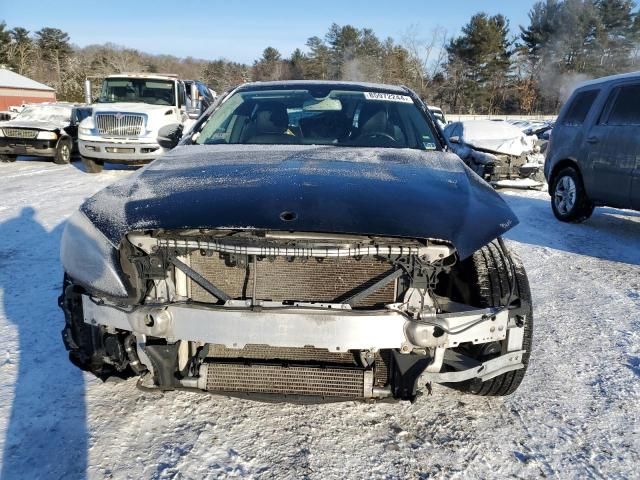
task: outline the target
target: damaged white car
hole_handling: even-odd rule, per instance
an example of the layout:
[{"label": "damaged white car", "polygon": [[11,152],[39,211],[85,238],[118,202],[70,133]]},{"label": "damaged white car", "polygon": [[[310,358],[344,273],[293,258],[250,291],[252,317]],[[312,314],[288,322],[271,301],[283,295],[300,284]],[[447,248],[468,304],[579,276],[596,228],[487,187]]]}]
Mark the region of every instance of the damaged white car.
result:
[{"label": "damaged white car", "polygon": [[339,82],[290,81],[244,85],[227,94],[177,145],[180,128],[162,130],[160,142],[171,151],[150,165],[90,198],[67,223],[62,242],[62,262],[66,273],[60,303],[67,321],[62,335],[73,363],[102,377],[138,375],[142,388],[189,389],[261,399],[313,400],[396,399],[413,400],[435,382],[478,395],[507,395],[516,390],[524,376],[530,356],[533,322],[530,288],[522,264],[505,246],[500,236],[519,222],[501,197],[447,149],[424,104],[405,87]]},{"label": "damaged white car", "polygon": [[536,188],[544,185],[543,169],[544,165],[544,156],[540,151],[540,147],[537,137],[533,135],[525,135],[520,128],[504,121],[484,120],[470,120],[450,123],[443,131],[453,151],[465,161],[474,171],[488,182],[497,187]]}]

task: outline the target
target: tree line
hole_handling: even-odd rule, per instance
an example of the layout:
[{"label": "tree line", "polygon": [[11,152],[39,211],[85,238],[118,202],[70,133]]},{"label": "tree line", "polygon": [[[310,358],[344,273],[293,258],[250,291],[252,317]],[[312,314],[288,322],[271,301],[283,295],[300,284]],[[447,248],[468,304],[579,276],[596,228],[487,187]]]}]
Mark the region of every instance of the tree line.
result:
[{"label": "tree line", "polygon": [[75,47],[66,32],[49,26],[32,33],[21,27],[8,28],[4,22],[0,22],[0,63],[19,73],[54,87],[60,100],[83,101],[83,82],[87,76],[99,77],[114,73],[135,71],[175,73],[184,78],[199,78],[219,93],[246,81],[302,79],[353,80],[407,85],[432,104],[440,106],[449,112],[486,114],[509,113],[555,113],[574,85],[581,80],[637,69],[640,46],[640,18],[634,0],[545,0],[535,3],[529,12],[528,24],[513,31],[503,15],[474,14],[458,35],[450,36],[441,27],[426,32],[411,26],[399,39],[379,38],[372,29],[333,24],[323,36],[313,36],[286,58],[275,48],[267,46],[260,57],[250,65],[225,59],[209,60],[150,54],[112,44]]}]

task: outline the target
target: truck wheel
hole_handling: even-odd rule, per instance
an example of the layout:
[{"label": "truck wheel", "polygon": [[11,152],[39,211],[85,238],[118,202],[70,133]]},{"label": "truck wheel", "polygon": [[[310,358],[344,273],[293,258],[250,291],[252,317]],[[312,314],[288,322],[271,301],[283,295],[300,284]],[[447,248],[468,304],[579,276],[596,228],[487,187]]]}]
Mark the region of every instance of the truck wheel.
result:
[{"label": "truck wheel", "polygon": [[579,223],[584,221],[590,217],[594,210],[594,206],[587,196],[581,177],[575,168],[567,167],[558,172],[550,186],[551,204],[553,212],[557,219],[564,222]]},{"label": "truck wheel", "polygon": [[0,162],[5,162],[3,163],[11,162],[15,162],[17,158],[17,155],[5,154],[1,155],[0,156]]},{"label": "truck wheel", "polygon": [[92,174],[99,173],[103,170],[104,164],[105,162],[85,157],[80,157],[82,158],[82,162],[85,168],[85,171]]},{"label": "truck wheel", "polygon": [[[504,304],[503,302],[512,295],[519,300],[520,306],[524,308],[524,332],[522,349],[526,351],[521,358],[524,368],[508,372],[483,382],[477,378],[465,382],[445,384],[450,387],[468,393],[484,396],[504,396],[515,392],[523,380],[528,366],[532,344],[533,316],[529,283],[522,262],[515,254],[503,249],[498,242],[494,241],[477,251],[460,265],[456,290],[462,292],[461,297],[465,302],[481,308],[496,307]],[[497,342],[477,345],[469,344],[454,349],[462,354],[480,361],[486,361],[501,354],[501,344]],[[515,271],[515,282],[512,276]],[[512,287],[516,290],[511,294]]]},{"label": "truck wheel", "polygon": [[72,143],[71,139],[67,138],[63,138],[58,141],[56,149],[56,153],[53,161],[57,164],[67,164],[71,162]]}]

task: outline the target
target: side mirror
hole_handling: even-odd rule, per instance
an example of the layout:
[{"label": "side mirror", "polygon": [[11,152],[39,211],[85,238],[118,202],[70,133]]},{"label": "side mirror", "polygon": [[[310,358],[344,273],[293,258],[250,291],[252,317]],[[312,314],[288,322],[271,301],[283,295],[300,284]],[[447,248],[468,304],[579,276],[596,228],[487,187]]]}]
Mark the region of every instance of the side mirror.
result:
[{"label": "side mirror", "polygon": [[460,137],[458,136],[452,136],[449,138],[449,142],[452,143],[459,144],[460,142]]},{"label": "side mirror", "polygon": [[169,124],[161,127],[158,133],[157,141],[159,145],[163,148],[168,149],[172,149],[177,146],[179,142],[182,137],[183,129],[183,125],[179,124]]}]

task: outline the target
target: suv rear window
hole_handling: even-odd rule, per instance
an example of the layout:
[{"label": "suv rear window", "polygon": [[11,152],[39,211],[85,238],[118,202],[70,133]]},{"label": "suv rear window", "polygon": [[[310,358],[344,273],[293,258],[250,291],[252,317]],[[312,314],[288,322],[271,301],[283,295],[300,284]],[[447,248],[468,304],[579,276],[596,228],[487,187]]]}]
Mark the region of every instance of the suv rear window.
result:
[{"label": "suv rear window", "polygon": [[574,99],[567,112],[563,121],[563,124],[569,126],[578,126],[582,125],[593,103],[599,92],[599,90],[588,90],[577,94]]},{"label": "suv rear window", "polygon": [[615,93],[615,100],[612,106],[606,122],[609,125],[640,125],[640,84],[636,84],[619,87]]}]

